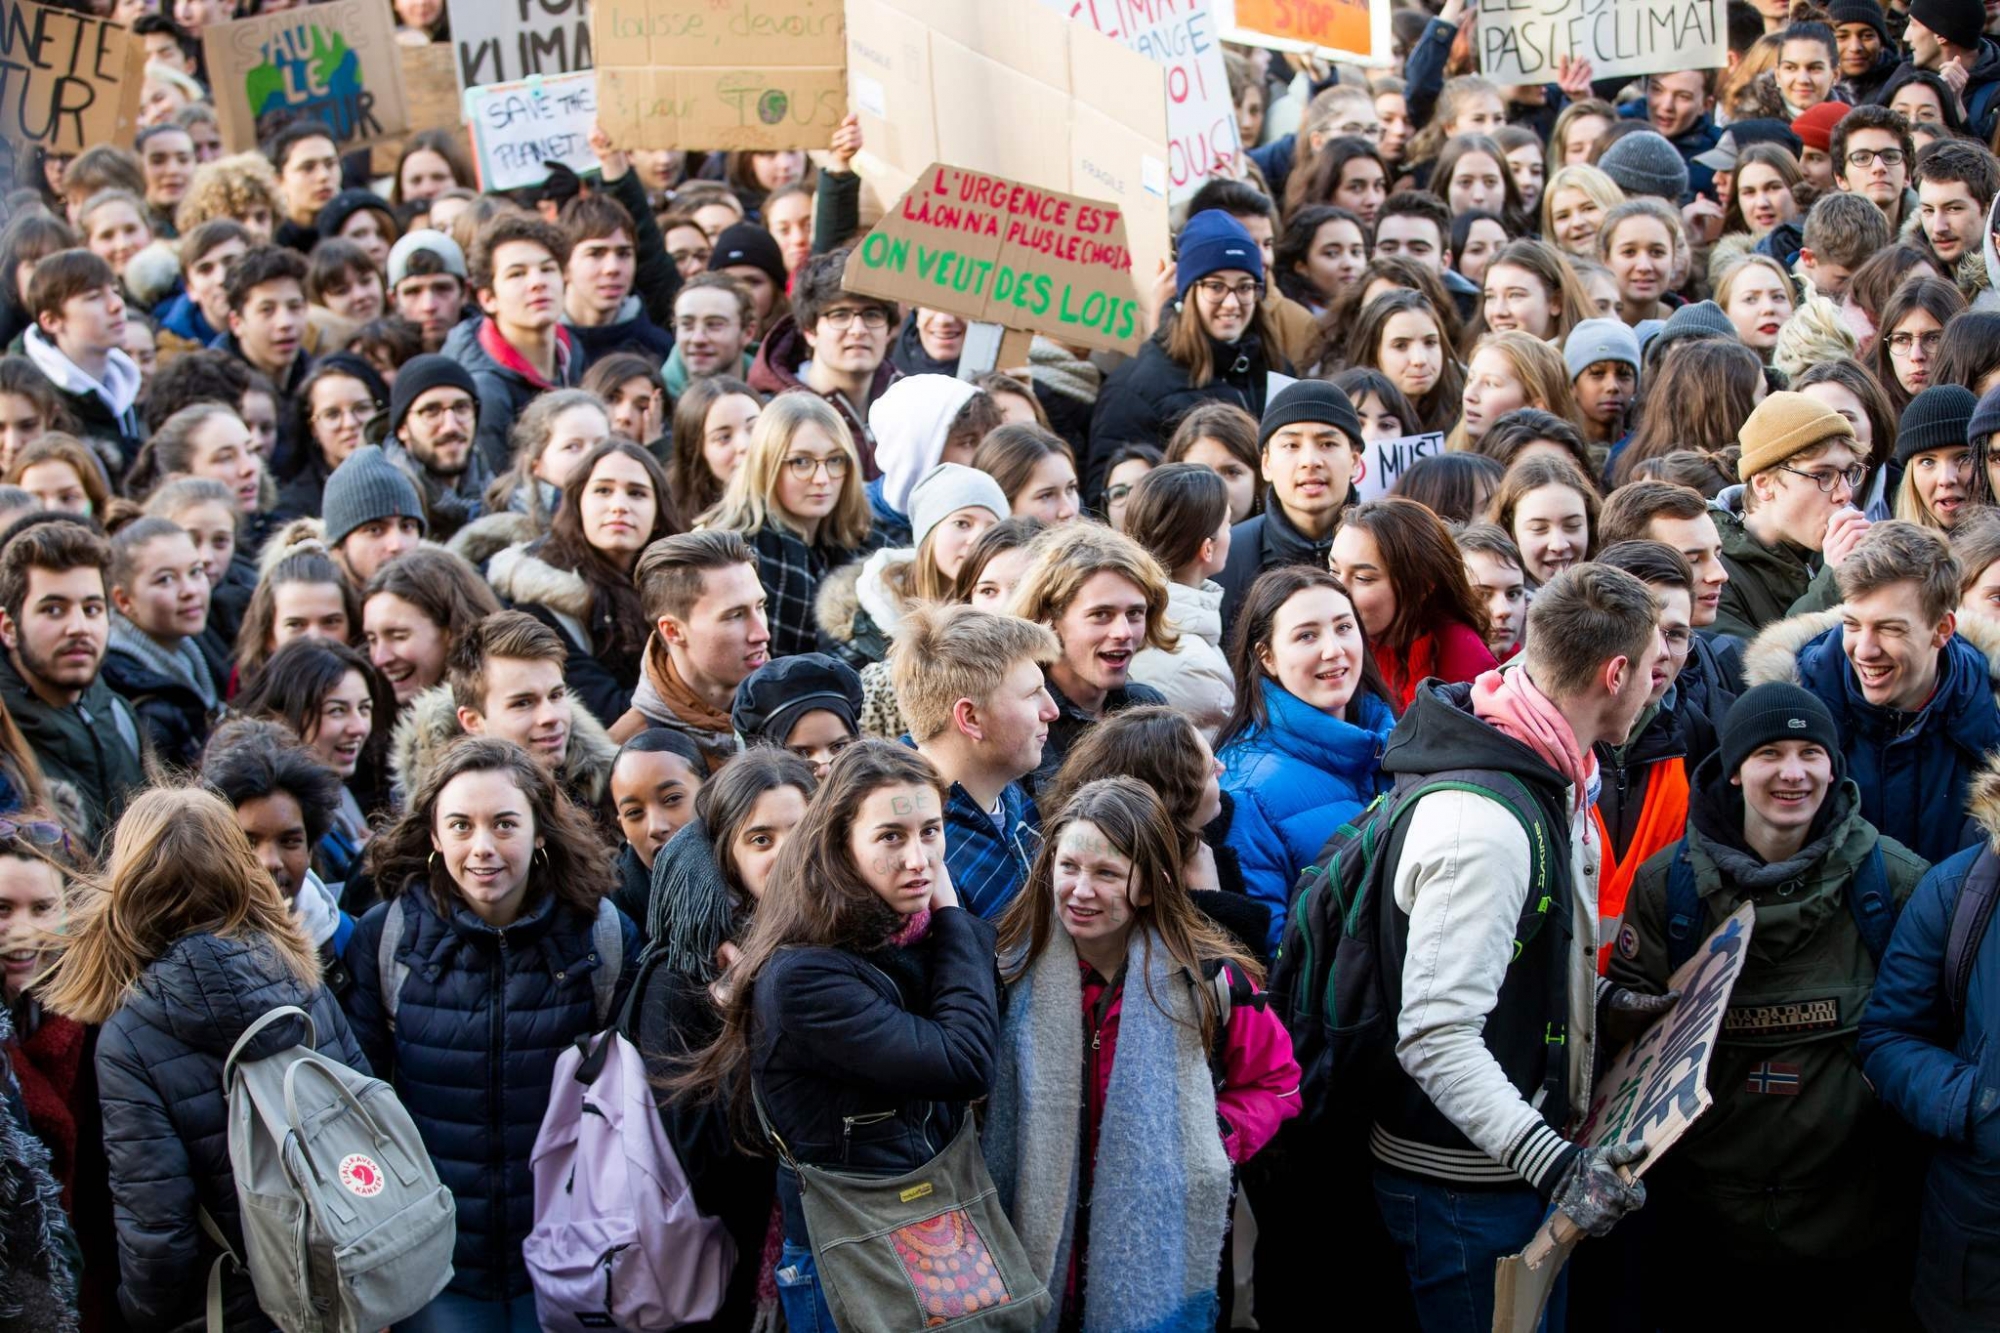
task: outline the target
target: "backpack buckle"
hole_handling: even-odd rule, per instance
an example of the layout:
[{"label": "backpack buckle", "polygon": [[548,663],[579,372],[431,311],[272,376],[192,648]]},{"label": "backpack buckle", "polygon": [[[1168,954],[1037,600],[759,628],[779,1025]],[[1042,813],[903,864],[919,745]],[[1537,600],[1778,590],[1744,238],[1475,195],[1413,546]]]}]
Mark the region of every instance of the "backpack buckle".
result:
[{"label": "backpack buckle", "polygon": [[1551,1021],[1545,1025],[1545,1044],[1559,1046],[1566,1045],[1566,1024]]}]

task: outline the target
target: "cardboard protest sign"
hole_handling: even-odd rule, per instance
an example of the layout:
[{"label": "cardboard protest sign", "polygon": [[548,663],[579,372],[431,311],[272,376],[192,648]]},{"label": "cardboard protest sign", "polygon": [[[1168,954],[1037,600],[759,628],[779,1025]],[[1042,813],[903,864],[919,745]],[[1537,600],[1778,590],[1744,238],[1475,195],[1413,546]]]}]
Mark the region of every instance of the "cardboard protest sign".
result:
[{"label": "cardboard protest sign", "polygon": [[396,41],[394,11],[374,0],[331,0],[325,3],[214,25],[202,32],[206,61],[225,144],[232,151],[254,150],[262,139],[293,120],[317,120],[329,125],[341,152],[357,149],[406,133],[410,129],[400,44]]},{"label": "cardboard protest sign", "polygon": [[1359,501],[1374,499],[1391,493],[1399,479],[1418,459],[1445,452],[1444,435],[1439,431],[1368,443],[1354,467],[1350,482]]},{"label": "cardboard protest sign", "polygon": [[596,82],[591,71],[507,84],[477,86],[466,94],[466,107],[482,191],[508,190],[541,184],[550,175],[545,163],[557,160],[578,173],[601,168],[588,140],[596,117]]},{"label": "cardboard protest sign", "polygon": [[1333,58],[1380,64],[1389,64],[1391,6],[1384,0],[1212,0],[1225,39],[1276,50],[1303,51]]},{"label": "cardboard protest sign", "polygon": [[589,0],[448,0],[451,44],[456,56],[457,86],[462,89],[520,80],[530,76],[567,74],[592,68],[592,41]]},{"label": "cardboard protest sign", "polygon": [[[409,122],[413,130],[435,130],[454,135],[462,150],[471,157],[469,141],[463,129],[461,96],[456,80],[456,55],[450,43],[401,44],[400,52]],[[391,175],[395,170],[405,143],[401,137],[377,143],[372,150],[372,168],[377,175]]]},{"label": "cardboard protest sign", "polygon": [[601,121],[620,148],[770,150],[826,147],[846,111],[846,43],[842,0],[599,0],[592,14]]},{"label": "cardboard protest sign", "polygon": [[1062,341],[1136,353],[1143,336],[1141,312],[1120,210],[1114,206],[1021,184],[995,175],[933,163],[884,219],[853,249],[843,281],[848,290],[950,311],[971,320],[1045,333]]},{"label": "cardboard protest sign", "polygon": [[1162,67],[1166,73],[1169,201],[1177,203],[1191,196],[1212,177],[1233,177],[1243,150],[1222,59],[1218,24],[1207,0],[1041,0],[1044,5],[1118,41]]},{"label": "cardboard protest sign", "polygon": [[1589,58],[1595,79],[1620,78],[1650,73],[1723,67],[1728,55],[1725,0],[1491,0],[1479,7],[1475,37],[1481,74],[1503,84],[1540,83],[1555,80],[1559,58],[1566,55]]},{"label": "cardboard protest sign", "polygon": [[[1728,1012],[1729,998],[1746,962],[1756,909],[1747,901],[1711,933],[1703,945],[1670,979],[1669,988],[1680,990],[1680,1001],[1615,1058],[1595,1080],[1592,1103],[1572,1139],[1592,1147],[1644,1143],[1648,1155],[1629,1170],[1642,1177],[1714,1102],[1707,1085],[1708,1067]],[[1497,1264],[1494,1333],[1534,1333],[1559,1270],[1583,1235],[1558,1211],[1522,1252]]]},{"label": "cardboard protest sign", "polygon": [[0,12],[0,138],[13,150],[42,147],[53,153],[74,155],[97,143],[130,143],[137,127],[145,59],[143,45],[121,26],[96,17],[21,0],[11,0]]},{"label": "cardboard protest sign", "polygon": [[931,164],[942,162],[1120,206],[1137,272],[1149,274],[1169,255],[1167,121],[1164,73],[1157,64],[1083,25],[1036,4],[991,5],[980,0],[847,0],[848,60],[853,109],[859,114],[866,146],[856,163],[864,178],[864,217],[885,214]]}]

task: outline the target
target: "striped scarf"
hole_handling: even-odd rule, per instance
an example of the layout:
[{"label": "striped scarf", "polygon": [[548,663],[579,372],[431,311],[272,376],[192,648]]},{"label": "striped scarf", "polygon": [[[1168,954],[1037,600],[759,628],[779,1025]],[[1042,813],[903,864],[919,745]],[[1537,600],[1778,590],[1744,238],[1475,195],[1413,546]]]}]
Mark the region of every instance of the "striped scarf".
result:
[{"label": "striped scarf", "polygon": [[[1208,1333],[1217,1318],[1217,1280],[1230,1203],[1231,1169],[1218,1132],[1211,1068],[1202,1041],[1196,987],[1176,968],[1158,935],[1135,933],[1128,945],[1125,992],[1094,1171],[1082,1326],[1097,1333]],[[998,1063],[983,1138],[987,1165],[1030,1260],[1053,1293],[1064,1292],[1078,1213],[1085,1059],[1081,972],[1069,936],[1058,929],[1024,976],[1009,988]],[[1054,1330],[1064,1311],[1059,1299],[1043,1327]]]}]

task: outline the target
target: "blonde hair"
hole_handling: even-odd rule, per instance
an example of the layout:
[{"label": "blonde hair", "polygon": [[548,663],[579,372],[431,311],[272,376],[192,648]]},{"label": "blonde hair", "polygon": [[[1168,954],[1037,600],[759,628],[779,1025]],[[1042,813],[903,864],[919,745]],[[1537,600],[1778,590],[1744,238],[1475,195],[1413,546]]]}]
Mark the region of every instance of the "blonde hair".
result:
[{"label": "blonde hair", "polygon": [[1015,663],[1025,659],[1044,667],[1056,659],[1061,649],[1054,633],[1046,625],[961,604],[940,605],[920,604],[911,608],[895,628],[888,658],[897,704],[918,742],[929,741],[950,728],[954,706],[963,698],[983,705],[1002,684]]},{"label": "blonde hair", "polygon": [[1567,189],[1580,191],[1597,203],[1606,214],[1626,200],[1623,191],[1610,176],[1595,165],[1573,164],[1556,169],[1546,180],[1540,202],[1541,231],[1544,236],[1553,235],[1552,202],[1557,192]]},{"label": "blonde hair", "polygon": [[135,797],[116,826],[109,864],[103,873],[73,882],[67,935],[42,995],[49,1008],[86,1025],[102,1024],[118,1011],[143,972],[181,939],[200,934],[266,941],[274,964],[308,987],[318,986],[321,966],[315,949],[302,932],[286,900],[253,851],[232,810],[219,796],[199,786],[151,787]]},{"label": "blonde hair", "polygon": [[[1549,343],[1520,329],[1485,334],[1474,347],[1473,356],[1488,348],[1500,352],[1508,361],[1516,378],[1521,382],[1527,400],[1524,406],[1542,409],[1561,417],[1580,430],[1581,413],[1577,407],[1563,356]],[[1463,451],[1476,448],[1461,417],[1446,439],[1446,451]],[[1471,360],[1469,356],[1467,374],[1469,382]]]},{"label": "blonde hair", "polygon": [[175,213],[175,227],[182,237],[204,223],[219,219],[241,221],[260,206],[270,212],[274,228],[285,215],[275,171],[261,153],[249,152],[223,157],[198,167]]},{"label": "blonde hair", "polygon": [[1128,537],[1093,523],[1070,523],[1045,531],[1029,544],[1029,563],[1015,589],[1009,614],[1053,627],[1092,576],[1106,571],[1122,576],[1142,590],[1147,606],[1145,646],[1175,652],[1180,638],[1167,617],[1168,575],[1157,559]]},{"label": "blonde hair", "polygon": [[1811,367],[1856,357],[1859,353],[1857,340],[1840,316],[1838,304],[1826,297],[1814,295],[1799,303],[1790,318],[1781,326],[1772,354],[1772,365],[1790,377],[1798,377]]},{"label": "blonde hair", "polygon": [[1712,299],[1726,312],[1736,283],[1752,269],[1759,268],[1778,277],[1788,302],[1795,313],[1798,307],[1798,289],[1795,281],[1780,261],[1770,255],[1753,252],[1741,256],[1719,271],[1712,280]]},{"label": "blonde hair", "polygon": [[817,544],[853,548],[869,535],[869,513],[859,457],[850,430],[840,414],[814,393],[781,393],[761,410],[745,455],[717,505],[700,519],[700,527],[754,534],[773,522],[795,532],[792,519],[775,507],[780,470],[798,432],[808,425],[817,426],[836,442],[849,460],[835,507],[818,529]]}]

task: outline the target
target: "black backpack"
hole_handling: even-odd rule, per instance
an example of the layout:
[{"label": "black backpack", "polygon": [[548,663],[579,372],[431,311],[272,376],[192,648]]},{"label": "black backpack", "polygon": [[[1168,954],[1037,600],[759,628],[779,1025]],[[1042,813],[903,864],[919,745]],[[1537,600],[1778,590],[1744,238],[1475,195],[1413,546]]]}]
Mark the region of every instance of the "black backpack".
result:
[{"label": "black backpack", "polygon": [[1308,1124],[1321,1125],[1368,1111],[1384,1077],[1394,1069],[1395,1023],[1401,996],[1390,993],[1382,958],[1394,872],[1407,831],[1406,816],[1422,796],[1443,791],[1473,792],[1496,802],[1521,824],[1531,849],[1531,889],[1516,931],[1515,958],[1542,927],[1552,903],[1550,847],[1538,821],[1536,800],[1515,776],[1491,770],[1453,770],[1399,778],[1395,786],[1337,829],[1295,887],[1269,984],[1270,1003],[1290,1032],[1301,1073],[1302,1116]]}]

